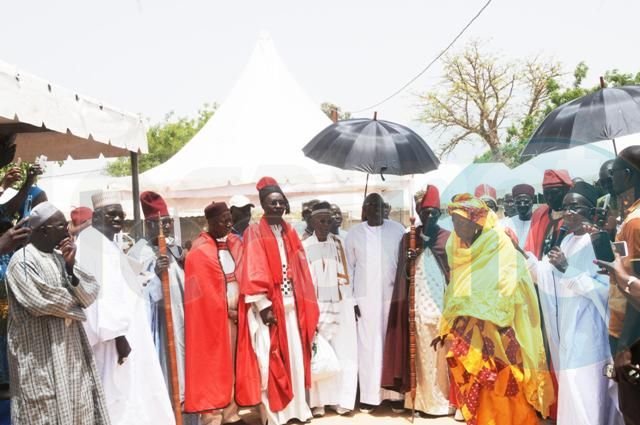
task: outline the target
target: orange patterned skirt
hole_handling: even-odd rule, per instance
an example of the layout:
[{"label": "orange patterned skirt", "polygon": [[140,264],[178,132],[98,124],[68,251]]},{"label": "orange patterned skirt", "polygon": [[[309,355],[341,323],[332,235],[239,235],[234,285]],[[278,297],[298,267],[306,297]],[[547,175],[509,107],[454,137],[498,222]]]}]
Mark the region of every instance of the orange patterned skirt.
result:
[{"label": "orange patterned skirt", "polygon": [[457,402],[468,425],[539,425],[534,407],[527,401],[524,391],[524,370],[521,350],[512,327],[500,328],[490,322],[468,317],[458,317],[450,331],[451,346],[447,354],[448,363],[457,391]]}]

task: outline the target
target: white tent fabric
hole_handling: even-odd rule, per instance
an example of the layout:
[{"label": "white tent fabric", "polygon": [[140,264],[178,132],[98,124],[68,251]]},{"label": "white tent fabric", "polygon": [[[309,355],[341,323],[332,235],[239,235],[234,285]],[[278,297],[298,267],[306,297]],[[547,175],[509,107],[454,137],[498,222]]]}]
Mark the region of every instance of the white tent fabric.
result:
[{"label": "white tent fabric", "polygon": [[[140,117],[78,94],[71,90],[61,87],[35,76],[19,71],[16,67],[0,61],[0,125],[13,125],[28,124],[38,128],[44,127],[57,133],[21,133],[18,140],[18,157],[21,153],[21,148],[30,153],[24,160],[32,160],[36,156],[31,154],[34,142],[42,143],[41,137],[52,143],[57,135],[61,135],[59,142],[66,145],[73,142],[82,142],[77,138],[100,143],[82,143],[74,145],[76,150],[70,154],[85,158],[98,156],[87,156],[91,153],[100,152],[110,156],[127,154],[125,150],[144,153],[148,152],[145,126]],[[55,158],[53,153],[49,159],[65,159],[66,155],[60,158]],[[30,143],[30,138],[39,139]],[[20,136],[27,140],[21,142]]]},{"label": "white tent fabric", "polygon": [[[247,65],[227,98],[209,121],[182,149],[166,162],[140,175],[140,190],[153,190],[163,195],[170,206],[175,208],[181,216],[201,215],[204,207],[213,200],[228,201],[231,196],[241,194],[247,196],[258,206],[255,184],[262,176],[269,175],[277,180],[291,201],[293,210],[299,210],[301,200],[312,198],[332,199],[331,194],[353,200],[347,208],[360,209],[366,176],[362,173],[344,171],[317,163],[304,156],[302,149],[315,135],[332,122],[321,110],[320,104],[311,100],[296,82],[281,60],[270,37],[262,33]],[[406,178],[386,177],[387,182],[370,183],[370,191],[389,190],[405,186]],[[118,179],[112,186],[130,193],[130,185],[128,179]]]},{"label": "white tent fabric", "polygon": [[272,176],[283,186],[289,185],[289,189],[298,192],[317,190],[347,183],[353,174],[316,163],[303,155],[301,149],[312,137],[332,122],[303,91],[282,63],[269,36],[262,34],[245,69],[227,98],[211,119],[189,143],[168,161],[141,175],[141,188],[157,190],[170,198],[228,196],[241,192],[248,194],[255,192],[254,183],[264,175]]}]

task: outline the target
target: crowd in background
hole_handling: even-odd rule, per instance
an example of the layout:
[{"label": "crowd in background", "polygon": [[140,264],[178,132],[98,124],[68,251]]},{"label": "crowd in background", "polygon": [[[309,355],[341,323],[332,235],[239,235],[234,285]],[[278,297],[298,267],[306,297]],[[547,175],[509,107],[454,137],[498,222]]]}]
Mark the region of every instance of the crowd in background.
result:
[{"label": "crowd in background", "polygon": [[[305,228],[299,235],[286,219],[291,205],[276,180],[265,176],[256,185],[263,216],[252,221],[253,202],[237,195],[228,203],[212,201],[203,211],[207,224],[198,237],[181,246],[173,239],[174,223],[162,194],[148,191],[141,194],[145,236],[125,251],[115,243],[126,219],[118,193],[101,190],[92,196],[93,208],[76,208],[68,221],[37,186],[40,165],[8,167],[0,183],[0,190],[16,187],[17,193],[0,207],[1,332],[0,337],[1,422],[21,424],[174,424],[173,393],[184,424],[246,423],[250,418],[277,425],[332,414],[370,413],[386,402],[395,413],[411,412],[424,417],[453,416],[469,424],[536,424],[544,417],[561,424],[640,424],[640,262],[640,146],[631,146],[603,165],[594,184],[570,176],[570,170],[546,170],[542,183],[544,203],[539,205],[535,189],[527,183],[518,184],[501,200],[492,187],[483,184],[445,200],[433,184],[415,194],[416,227],[411,229],[389,218],[391,208],[380,193],[370,193],[363,201],[361,222],[343,230],[341,207],[324,200],[313,200],[301,205]],[[12,155],[4,155],[2,167],[11,164]]]}]

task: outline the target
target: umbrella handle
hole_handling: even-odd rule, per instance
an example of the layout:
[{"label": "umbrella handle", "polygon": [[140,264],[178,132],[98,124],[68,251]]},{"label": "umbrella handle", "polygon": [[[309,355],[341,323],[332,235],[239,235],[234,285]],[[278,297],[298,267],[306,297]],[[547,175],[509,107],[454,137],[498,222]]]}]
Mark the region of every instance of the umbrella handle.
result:
[{"label": "umbrella handle", "polygon": [[365,185],[364,198],[366,198],[368,190],[369,173],[367,173],[366,181]]},{"label": "umbrella handle", "polygon": [[380,172],[380,174],[382,181],[386,181],[384,177],[383,172],[386,171],[387,167],[381,167]]}]

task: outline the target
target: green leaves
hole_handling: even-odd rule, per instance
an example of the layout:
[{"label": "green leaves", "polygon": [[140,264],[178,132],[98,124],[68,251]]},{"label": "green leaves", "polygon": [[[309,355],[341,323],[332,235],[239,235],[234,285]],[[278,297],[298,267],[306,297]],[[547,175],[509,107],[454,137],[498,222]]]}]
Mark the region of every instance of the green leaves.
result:
[{"label": "green leaves", "polygon": [[[143,172],[156,166],[166,161],[181,149],[206,123],[215,112],[218,106],[215,102],[213,105],[206,104],[199,110],[195,118],[190,118],[182,117],[176,118],[173,112],[168,113],[162,122],[153,125],[149,128],[147,133],[149,148],[149,153],[139,157],[139,172]],[[114,176],[122,176],[130,174],[130,158],[121,158],[107,166],[108,173]]]}]

